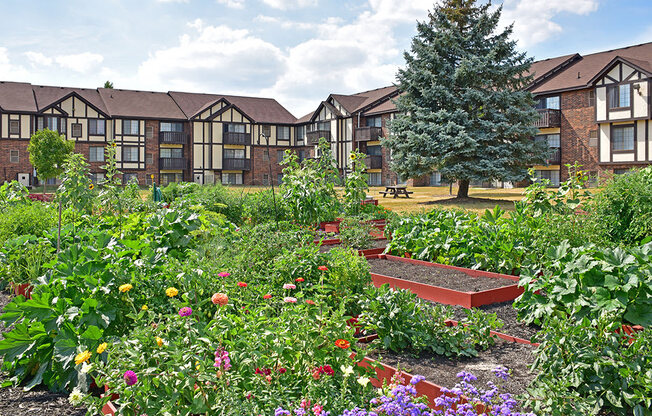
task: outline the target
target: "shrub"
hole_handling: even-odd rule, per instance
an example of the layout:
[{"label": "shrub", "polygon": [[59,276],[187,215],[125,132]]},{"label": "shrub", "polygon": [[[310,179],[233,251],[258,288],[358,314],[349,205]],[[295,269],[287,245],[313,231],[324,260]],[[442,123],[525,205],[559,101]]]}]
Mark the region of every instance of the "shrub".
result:
[{"label": "shrub", "polygon": [[340,238],[343,244],[349,247],[360,249],[366,249],[371,247],[374,238],[371,234],[372,231],[377,229],[371,223],[363,221],[357,218],[350,218],[346,217],[340,224]]},{"label": "shrub", "polygon": [[37,201],[32,203],[19,204],[7,207],[0,217],[0,243],[4,243],[6,240],[23,235],[28,235],[41,236],[43,232],[55,226],[57,221],[56,217],[57,215],[56,210],[51,206]]},{"label": "shrub", "polygon": [[46,265],[55,258],[54,252],[55,248],[48,239],[42,237],[38,238],[31,235],[25,235],[6,241],[4,245],[0,250],[0,279],[4,281],[17,284],[30,283],[34,284],[38,278],[42,276],[49,267]]}]

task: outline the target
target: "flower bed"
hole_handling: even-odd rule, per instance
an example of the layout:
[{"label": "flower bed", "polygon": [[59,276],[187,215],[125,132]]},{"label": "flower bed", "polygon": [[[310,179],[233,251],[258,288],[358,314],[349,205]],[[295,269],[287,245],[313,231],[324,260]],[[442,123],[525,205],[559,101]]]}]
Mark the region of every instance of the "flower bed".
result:
[{"label": "flower bed", "polygon": [[[371,265],[371,274],[374,285],[379,286],[388,282],[391,287],[409,289],[424,299],[451,305],[458,305],[470,308],[514,299],[523,292],[515,282],[519,281],[517,277],[480,271],[381,254],[366,256]],[[407,272],[400,277],[408,275],[410,280],[398,277],[384,275],[378,272],[386,270]],[[410,273],[422,273],[431,277],[427,280],[422,279],[422,275],[409,275]],[[437,284],[448,285],[448,287],[436,286],[427,281],[434,282],[438,274]],[[462,289],[462,287],[476,286],[477,290],[471,291]],[[422,281],[414,281],[418,279]]]}]

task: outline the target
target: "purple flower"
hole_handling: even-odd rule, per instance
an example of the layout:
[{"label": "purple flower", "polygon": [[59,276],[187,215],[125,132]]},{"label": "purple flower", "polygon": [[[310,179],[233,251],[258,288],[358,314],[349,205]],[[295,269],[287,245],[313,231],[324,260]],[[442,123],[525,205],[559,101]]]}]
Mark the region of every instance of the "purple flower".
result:
[{"label": "purple flower", "polygon": [[136,374],[133,371],[129,370],[124,373],[123,378],[127,386],[132,386],[137,383],[138,379]]},{"label": "purple flower", "polygon": [[414,375],[410,381],[411,384],[414,385],[415,385],[424,380],[425,380],[425,377],[421,375]]},{"label": "purple flower", "polygon": [[455,375],[459,378],[462,378],[465,382],[469,383],[475,381],[477,381],[477,377],[471,373],[463,371],[462,371]]},{"label": "purple flower", "polygon": [[215,351],[215,361],[214,366],[215,368],[219,368],[223,365],[225,371],[227,371],[232,367],[228,351],[227,351],[221,347]]},{"label": "purple flower", "polygon": [[186,317],[191,315],[192,313],[192,309],[189,307],[182,307],[179,311],[179,315],[183,317]]},{"label": "purple flower", "polygon": [[494,372],[495,376],[502,379],[503,380],[507,380],[509,377],[509,371],[506,367],[500,366],[492,370]]}]

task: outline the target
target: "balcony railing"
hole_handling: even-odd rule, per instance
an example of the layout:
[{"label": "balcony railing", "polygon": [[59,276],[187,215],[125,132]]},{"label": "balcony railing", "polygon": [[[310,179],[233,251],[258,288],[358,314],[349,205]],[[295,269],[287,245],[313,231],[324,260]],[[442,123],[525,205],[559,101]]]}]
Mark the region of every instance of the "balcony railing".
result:
[{"label": "balcony railing", "polygon": [[375,141],[383,136],[382,127],[361,127],[355,129],[355,137],[356,141]]},{"label": "balcony railing", "polygon": [[560,110],[552,109],[537,109],[540,117],[533,125],[538,128],[543,128],[560,127],[561,123],[561,119]]},{"label": "balcony railing", "polygon": [[315,131],[311,131],[307,132],[307,140],[309,145],[317,145],[319,142],[319,138],[323,137],[328,141],[330,142],[331,138],[331,132],[327,130],[313,130]]},{"label": "balcony railing", "polygon": [[183,132],[163,131],[159,131],[159,142],[163,144],[187,144],[189,135]]},{"label": "balcony railing", "polygon": [[173,169],[188,170],[188,160],[185,158],[160,158],[159,169]]},{"label": "balcony railing", "polygon": [[240,145],[251,145],[251,133],[233,132],[224,132],[223,137],[223,144]]},{"label": "balcony railing", "polygon": [[560,149],[558,148],[552,148],[551,150],[551,154],[547,160],[547,164],[550,165],[559,165],[561,162],[561,156]]},{"label": "balcony railing", "polygon": [[378,155],[368,155],[364,160],[367,167],[367,169],[381,169],[382,167],[382,156]]},{"label": "balcony railing", "polygon": [[223,162],[222,169],[225,170],[243,170],[247,171],[251,170],[251,159],[235,158],[223,158]]}]

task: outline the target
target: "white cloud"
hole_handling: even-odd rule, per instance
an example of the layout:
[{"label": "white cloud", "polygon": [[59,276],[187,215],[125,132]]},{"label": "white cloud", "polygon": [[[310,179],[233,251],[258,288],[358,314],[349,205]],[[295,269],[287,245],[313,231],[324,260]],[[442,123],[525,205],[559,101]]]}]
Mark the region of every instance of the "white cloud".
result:
[{"label": "white cloud", "polygon": [[24,69],[23,67],[12,64],[9,57],[7,48],[3,47],[0,47],[0,80],[15,81],[25,81],[29,75],[29,72]]},{"label": "white cloud", "polygon": [[502,19],[505,24],[514,23],[514,37],[518,40],[520,47],[528,47],[547,40],[563,31],[562,26],[552,20],[559,14],[567,13],[581,15],[587,15],[597,10],[599,0],[504,0]]},{"label": "white cloud", "polygon": [[87,73],[96,68],[103,62],[103,56],[99,54],[88,52],[78,54],[62,55],[54,58],[55,62],[63,68],[82,73]]},{"label": "white cloud", "polygon": [[157,2],[162,3],[187,3],[190,1],[188,0],[156,0]]},{"label": "white cloud", "polygon": [[239,9],[243,9],[244,7],[245,0],[217,0],[218,3],[226,6],[230,8]]},{"label": "white cloud", "polygon": [[254,36],[244,29],[237,30],[224,26],[205,26],[200,19],[188,24],[196,33],[182,35],[179,39],[178,45],[156,51],[139,67],[138,76],[145,85],[166,85],[170,89],[180,89],[194,91],[229,93],[256,92],[273,84],[285,69],[285,58],[281,50],[272,44]]},{"label": "white cloud", "polygon": [[319,0],[263,0],[264,3],[273,8],[284,10],[292,9],[297,8],[312,7],[317,6]]},{"label": "white cloud", "polygon": [[24,53],[24,54],[30,62],[33,67],[40,66],[49,66],[53,64],[53,59],[39,52],[28,51]]}]

